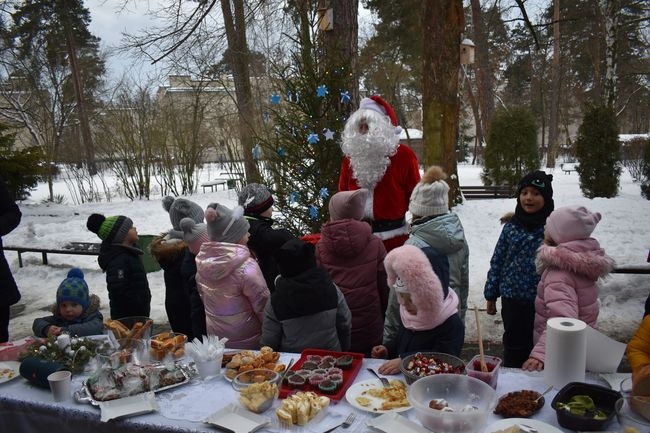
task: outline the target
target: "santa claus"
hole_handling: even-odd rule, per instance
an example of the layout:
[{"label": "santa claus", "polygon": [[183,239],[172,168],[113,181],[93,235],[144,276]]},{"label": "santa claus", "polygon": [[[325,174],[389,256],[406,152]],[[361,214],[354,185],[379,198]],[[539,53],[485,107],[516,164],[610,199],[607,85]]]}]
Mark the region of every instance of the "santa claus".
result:
[{"label": "santa claus", "polygon": [[372,224],[373,232],[382,239],[387,251],[402,245],[408,237],[409,227],[405,219],[411,193],[416,184],[420,181],[419,167],[416,155],[409,147],[399,144],[399,135],[401,131],[392,107],[378,95],[361,100],[359,109],[352,114],[345,125],[342,140],[342,150],[345,156],[343,160],[339,181],[339,192],[365,188],[371,191],[365,206],[365,219]]}]

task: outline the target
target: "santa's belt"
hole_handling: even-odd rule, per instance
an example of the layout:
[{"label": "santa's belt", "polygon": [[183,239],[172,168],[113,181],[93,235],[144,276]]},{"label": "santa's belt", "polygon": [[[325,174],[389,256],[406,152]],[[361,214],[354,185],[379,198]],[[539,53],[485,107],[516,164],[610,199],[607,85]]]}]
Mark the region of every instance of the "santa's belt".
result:
[{"label": "santa's belt", "polygon": [[371,224],[373,232],[384,232],[400,228],[404,226],[405,222],[404,218],[396,220],[379,220],[367,221]]}]

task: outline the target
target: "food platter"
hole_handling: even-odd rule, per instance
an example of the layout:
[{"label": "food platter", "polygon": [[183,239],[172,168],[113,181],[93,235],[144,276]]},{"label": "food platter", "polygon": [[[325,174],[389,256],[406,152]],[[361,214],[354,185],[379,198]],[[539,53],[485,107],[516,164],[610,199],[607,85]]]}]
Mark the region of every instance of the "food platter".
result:
[{"label": "food platter", "polygon": [[[82,388],[74,392],[74,397],[77,402],[82,403],[88,403],[97,406],[102,402],[110,401],[118,398],[103,398],[97,395],[93,395],[91,384],[88,382],[93,378],[88,378],[82,384]],[[170,385],[155,387],[157,388],[147,390],[155,393],[180,386],[188,383],[191,379],[191,373],[186,366],[180,364],[176,364],[177,371],[181,380]],[[152,367],[158,369],[166,368],[160,364],[159,366]],[[132,395],[124,395],[118,399],[122,399]]]},{"label": "food platter", "polygon": [[233,404],[229,405],[210,415],[204,422],[215,426],[224,430],[228,430],[234,433],[248,433],[253,432],[261,428],[270,423],[270,419],[250,412]]},{"label": "food platter", "polygon": [[564,433],[560,429],[551,425],[538,420],[525,418],[505,418],[492,424],[485,429],[485,433],[493,433],[500,430],[504,430],[515,425],[519,425],[523,427],[520,432],[536,430],[539,433]]},{"label": "food platter", "polygon": [[[409,410],[413,407],[409,405],[407,406],[398,407],[386,410],[381,410],[381,405],[387,401],[370,395],[366,392],[371,389],[382,389],[382,385],[379,379],[369,379],[354,384],[348,389],[345,395],[347,401],[354,407],[367,412],[376,413],[390,413],[401,412]],[[363,397],[369,399],[369,404],[365,405],[360,404],[358,400],[359,397]]]},{"label": "food platter", "polygon": [[16,378],[20,376],[19,372],[20,362],[14,361],[0,361],[0,383],[4,383]]}]

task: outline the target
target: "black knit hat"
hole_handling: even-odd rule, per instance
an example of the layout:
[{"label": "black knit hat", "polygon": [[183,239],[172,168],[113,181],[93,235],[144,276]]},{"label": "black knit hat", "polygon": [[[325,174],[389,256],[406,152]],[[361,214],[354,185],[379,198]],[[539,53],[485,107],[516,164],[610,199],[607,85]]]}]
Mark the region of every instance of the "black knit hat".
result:
[{"label": "black knit hat", "polygon": [[117,216],[112,216],[106,217],[100,214],[91,214],[87,220],[87,228],[91,231],[97,234],[102,241],[119,244],[123,242],[130,229],[133,227],[133,222],[130,218],[121,215]]},{"label": "black knit hat", "polygon": [[553,174],[548,174],[541,170],[537,170],[528,174],[521,179],[518,185],[517,193],[517,197],[519,196],[523,188],[530,186],[539,190],[546,202],[551,201],[553,196],[552,182],[553,178]]},{"label": "black knit hat", "polygon": [[280,274],[284,277],[292,277],[301,274],[307,270],[317,266],[315,255],[315,246],[300,239],[295,238],[287,241],[275,252],[274,257]]}]

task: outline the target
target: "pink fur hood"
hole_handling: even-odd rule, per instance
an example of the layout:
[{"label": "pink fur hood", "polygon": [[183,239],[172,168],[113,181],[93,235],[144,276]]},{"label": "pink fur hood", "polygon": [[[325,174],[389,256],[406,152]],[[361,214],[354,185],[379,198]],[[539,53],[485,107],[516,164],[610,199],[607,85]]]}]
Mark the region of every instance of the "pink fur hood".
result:
[{"label": "pink fur hood", "polygon": [[418,312],[414,317],[400,305],[400,314],[406,328],[416,330],[426,330],[435,328],[457,312],[458,298],[451,288],[449,294],[445,300],[440,280],[433,270],[427,257],[421,249],[412,245],[404,245],[390,251],[383,260],[387,272],[388,284],[393,287],[398,276],[406,286],[413,302],[417,306]]},{"label": "pink fur hood", "polygon": [[584,276],[594,281],[609,274],[614,268],[614,260],[606,254],[599,244],[597,240],[593,238],[582,239],[563,243],[555,247],[543,244],[538,250],[536,260],[537,273],[541,275],[546,268],[556,268]]}]

